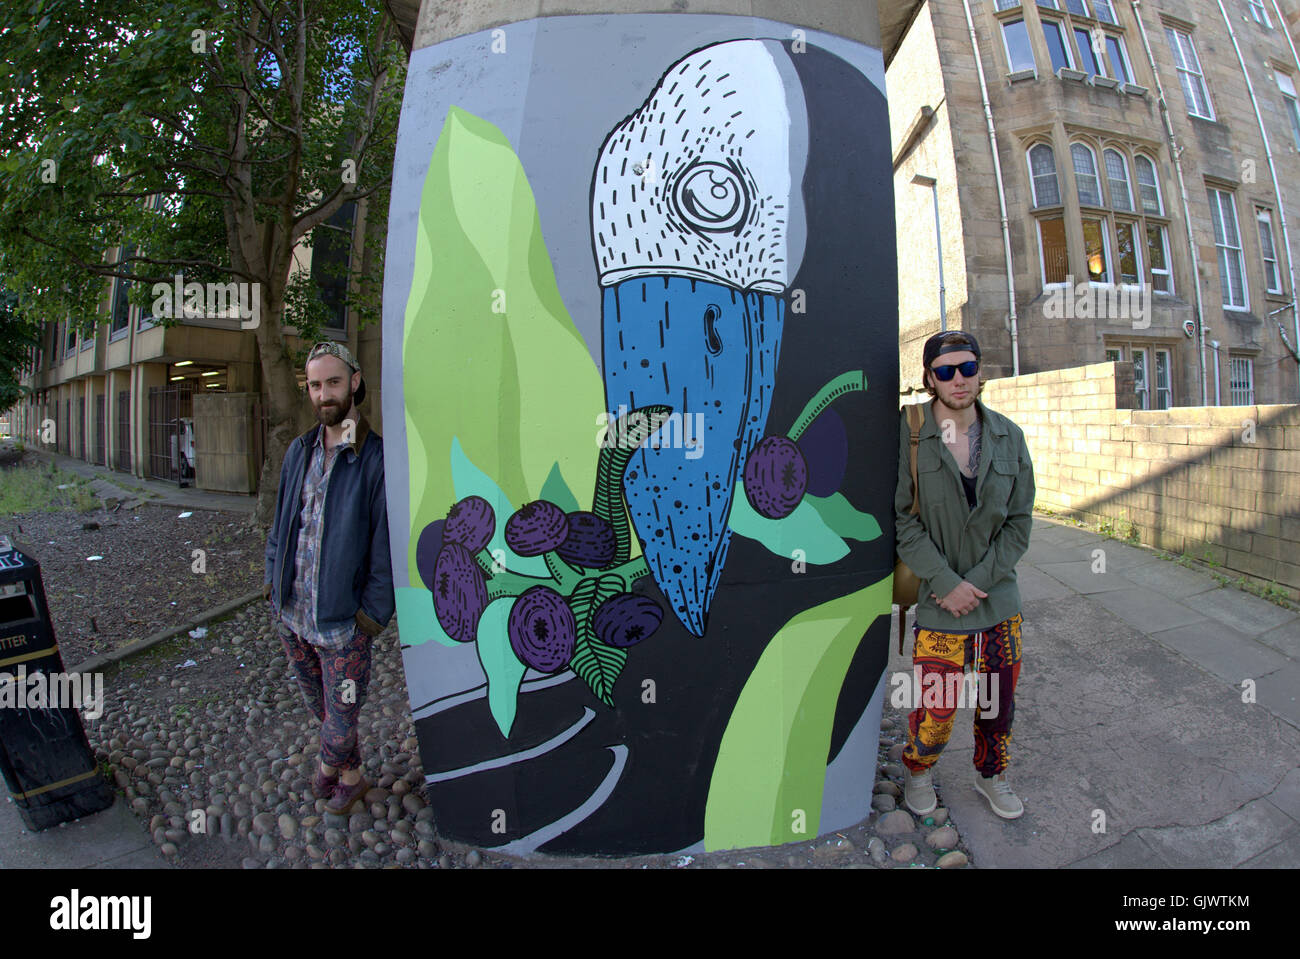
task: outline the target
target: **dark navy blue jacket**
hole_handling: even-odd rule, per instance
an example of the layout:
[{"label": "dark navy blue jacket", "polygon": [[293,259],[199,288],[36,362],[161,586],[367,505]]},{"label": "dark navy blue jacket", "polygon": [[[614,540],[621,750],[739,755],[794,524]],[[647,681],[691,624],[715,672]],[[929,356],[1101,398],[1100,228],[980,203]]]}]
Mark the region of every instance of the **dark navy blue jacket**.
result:
[{"label": "dark navy blue jacket", "polygon": [[[382,436],[372,430],[359,411],[355,443],[340,452],[328,478],[324,502],[319,562],[319,581],[316,620],[322,632],[352,621],[371,637],[381,632],[396,611],[390,558]],[[309,452],[315,446],[319,424],[291,442],[283,461],[274,522],[266,541],[264,591],[278,617],[293,584],[303,485]]]}]

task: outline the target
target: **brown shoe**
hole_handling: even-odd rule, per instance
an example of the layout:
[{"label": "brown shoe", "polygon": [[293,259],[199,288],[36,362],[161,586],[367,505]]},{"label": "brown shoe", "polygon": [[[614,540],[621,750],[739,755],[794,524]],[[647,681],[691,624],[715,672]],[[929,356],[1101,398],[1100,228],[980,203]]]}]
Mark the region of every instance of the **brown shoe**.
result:
[{"label": "brown shoe", "polygon": [[323,773],[318,764],[317,769],[311,781],[311,789],[315,799],[327,799],[332,796],[333,792],[339,781],[338,775],[328,776]]},{"label": "brown shoe", "polygon": [[334,788],[332,795],[326,805],[326,812],[337,815],[344,815],[350,812],[357,802],[361,800],[371,786],[362,776],[355,785],[349,786],[340,781]]}]

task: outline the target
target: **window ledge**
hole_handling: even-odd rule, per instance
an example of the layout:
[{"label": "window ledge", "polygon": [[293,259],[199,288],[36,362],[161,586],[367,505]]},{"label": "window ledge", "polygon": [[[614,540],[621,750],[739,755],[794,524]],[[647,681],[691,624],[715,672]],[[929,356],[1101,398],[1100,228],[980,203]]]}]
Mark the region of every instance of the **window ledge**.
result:
[{"label": "window ledge", "polygon": [[1144,97],[1148,94],[1148,90],[1146,87],[1129,82],[1127,82],[1122,85],[1123,92],[1130,95]]},{"label": "window ledge", "polygon": [[1098,75],[1094,75],[1091,81],[1094,86],[1111,89],[1118,88],[1119,82],[1117,79]]},{"label": "window ledge", "polygon": [[1009,84],[1014,84],[1018,82],[1032,79],[1036,79],[1036,71],[1032,69],[1024,69],[1007,74],[1006,77]]},{"label": "window ledge", "polygon": [[1081,71],[1063,67],[1056,71],[1057,78],[1072,80],[1078,82],[1085,82],[1088,75]]},{"label": "window ledge", "polygon": [[119,341],[126,337],[130,328],[125,326],[117,330],[110,332],[109,341],[111,343]]}]

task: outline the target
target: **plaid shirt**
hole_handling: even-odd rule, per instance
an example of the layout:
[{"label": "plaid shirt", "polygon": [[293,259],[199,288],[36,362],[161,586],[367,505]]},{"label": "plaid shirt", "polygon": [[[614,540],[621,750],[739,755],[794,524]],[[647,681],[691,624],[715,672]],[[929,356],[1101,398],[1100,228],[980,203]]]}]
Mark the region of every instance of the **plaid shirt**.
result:
[{"label": "plaid shirt", "polygon": [[356,631],[354,626],[347,624],[332,632],[320,633],[316,619],[319,579],[319,554],[323,525],[321,521],[329,477],[342,449],[352,444],[344,440],[327,454],[324,445],[325,429],[321,428],[318,434],[303,484],[293,587],[283,606],[281,620],[284,627],[316,646],[337,649],[351,641]]}]

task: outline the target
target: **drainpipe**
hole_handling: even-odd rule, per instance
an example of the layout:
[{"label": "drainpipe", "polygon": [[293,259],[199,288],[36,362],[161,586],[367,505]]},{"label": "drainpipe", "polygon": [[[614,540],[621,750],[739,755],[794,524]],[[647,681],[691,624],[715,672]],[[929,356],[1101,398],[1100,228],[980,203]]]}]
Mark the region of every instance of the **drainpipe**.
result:
[{"label": "drainpipe", "polygon": [[[1222,0],[1217,0],[1220,11],[1228,30],[1246,83],[1249,96],[1256,116],[1264,146],[1266,160],[1271,177],[1281,223],[1283,244],[1287,250],[1288,268],[1291,274],[1292,310],[1295,306],[1295,296],[1294,273],[1291,269],[1291,251],[1284,200],[1281,192],[1268,136],[1259,109],[1257,98],[1231,23],[1223,6]],[[1281,29],[1286,33],[1286,26],[1284,21]]]},{"label": "drainpipe", "polygon": [[[1291,298],[1290,308],[1295,326],[1295,344],[1292,351],[1298,361],[1300,361],[1300,311],[1297,307],[1297,301],[1294,262],[1292,251],[1286,232],[1286,219],[1282,218],[1284,244],[1287,250],[1288,271],[1290,280]],[[1285,37],[1298,71],[1300,71],[1300,55],[1290,34],[1286,21],[1282,16],[1276,0],[1271,1],[1282,35]],[[1279,331],[1283,330],[1280,320],[1278,321]],[[1300,381],[1300,370],[1298,370],[1298,381]]]},{"label": "drainpipe", "polygon": [[1181,151],[1174,132],[1160,76],[1141,14],[1141,0],[1130,0],[1157,93],[1157,99],[1180,192],[1186,232],[1192,264],[1192,284],[1194,308],[1199,344],[1198,350],[1202,407],[1208,405],[1208,389],[1206,371],[1206,343],[1202,301],[1199,280],[1199,265],[1189,208],[1186,185],[1180,161]]},{"label": "drainpipe", "polygon": [[942,260],[942,249],[939,204],[937,193],[937,182],[936,178],[917,173],[912,180],[913,184],[930,187],[932,193],[934,214],[936,229],[936,241],[938,276],[938,287],[940,312],[941,332],[946,332],[946,312],[945,289]]},{"label": "drainpipe", "polygon": [[1220,360],[1219,352],[1220,342],[1212,339],[1209,343],[1215,354],[1214,367],[1214,376],[1215,406],[1221,406],[1220,381],[1220,374],[1219,370]]},{"label": "drainpipe", "polygon": [[1012,376],[1019,376],[1018,329],[1013,267],[1004,189],[995,130],[976,33],[968,0],[962,0],[972,48],[974,54],[994,167],[995,179],[999,205],[1001,227],[1004,249],[1009,305],[1009,318],[1013,367]]}]

